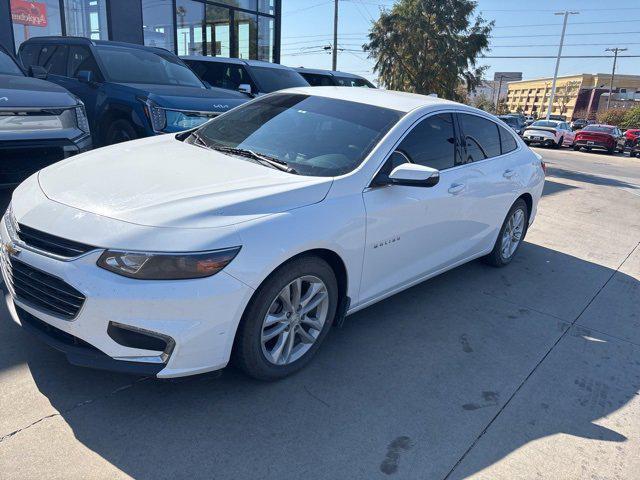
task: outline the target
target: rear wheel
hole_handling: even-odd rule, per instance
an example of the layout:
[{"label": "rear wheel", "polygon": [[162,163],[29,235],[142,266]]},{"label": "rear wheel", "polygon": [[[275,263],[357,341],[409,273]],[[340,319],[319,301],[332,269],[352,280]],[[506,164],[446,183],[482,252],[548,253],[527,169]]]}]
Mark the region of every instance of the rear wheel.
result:
[{"label": "rear wheel", "polygon": [[576,151],[580,151],[581,147],[579,145],[575,145],[574,143],[573,148],[573,150]]},{"label": "rear wheel", "polygon": [[233,358],[235,364],[251,377],[262,380],[275,380],[289,375],[299,370],[307,364],[315,354],[328,332],[336,314],[338,299],[338,288],[334,272],[325,261],[317,257],[304,257],[286,264],[274,272],[259,288],[249,304],[239,325],[234,347]]},{"label": "rear wheel", "polygon": [[119,119],[114,121],[108,126],[106,135],[105,136],[105,144],[109,145],[123,142],[139,138],[136,131],[129,121],[123,119]]},{"label": "rear wheel", "polygon": [[514,257],[520,246],[526,234],[528,224],[529,212],[526,202],[520,198],[512,206],[504,221],[493,249],[491,253],[484,258],[484,262],[497,267],[501,267],[509,264]]},{"label": "rear wheel", "polygon": [[554,143],[553,148],[559,149],[559,148],[563,146],[564,141],[564,137],[561,137],[558,142],[559,143]]}]

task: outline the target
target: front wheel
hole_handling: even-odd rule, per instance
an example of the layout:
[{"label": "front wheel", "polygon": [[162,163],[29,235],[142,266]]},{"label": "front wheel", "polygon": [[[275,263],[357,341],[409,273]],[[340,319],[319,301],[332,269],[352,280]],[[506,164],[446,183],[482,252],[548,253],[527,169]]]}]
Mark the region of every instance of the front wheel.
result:
[{"label": "front wheel", "polygon": [[137,133],[131,123],[123,119],[119,119],[112,122],[108,127],[105,137],[105,145],[110,145],[132,140],[137,139],[138,137]]},{"label": "front wheel", "polygon": [[248,306],[239,325],[234,346],[233,357],[234,363],[249,376],[261,380],[274,380],[285,377],[299,370],[307,364],[315,354],[328,332],[336,314],[338,299],[338,290],[336,278],[332,269],[323,259],[316,257],[302,257],[284,265],[275,271],[258,289]]},{"label": "front wheel", "polygon": [[527,229],[529,214],[526,202],[520,198],[514,203],[506,217],[501,228],[493,249],[491,253],[484,258],[485,262],[496,267],[503,267],[511,262],[519,248],[526,233]]}]

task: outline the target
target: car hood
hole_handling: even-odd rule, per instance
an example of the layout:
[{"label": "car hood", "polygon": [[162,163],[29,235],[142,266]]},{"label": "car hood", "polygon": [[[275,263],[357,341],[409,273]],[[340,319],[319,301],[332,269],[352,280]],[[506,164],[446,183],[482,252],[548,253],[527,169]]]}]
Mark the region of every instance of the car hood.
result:
[{"label": "car hood", "polygon": [[0,109],[16,107],[27,108],[68,107],[76,105],[78,101],[72,94],[62,87],[50,82],[29,77],[8,75],[0,75]]},{"label": "car hood", "polygon": [[141,96],[145,96],[155,102],[162,107],[180,110],[188,110],[208,112],[218,112],[223,113],[237,106],[247,102],[250,98],[244,94],[228,90],[217,88],[211,88],[183,87],[149,84],[119,84],[126,87],[138,90]]},{"label": "car hood", "polygon": [[39,174],[40,188],[49,199],[84,211],[135,224],[158,227],[207,228],[232,225],[264,216],[283,212],[322,201],[331,187],[332,178],[300,176],[280,171],[242,158],[234,157],[181,142],[171,134],[119,144],[85,153],[45,168]]}]

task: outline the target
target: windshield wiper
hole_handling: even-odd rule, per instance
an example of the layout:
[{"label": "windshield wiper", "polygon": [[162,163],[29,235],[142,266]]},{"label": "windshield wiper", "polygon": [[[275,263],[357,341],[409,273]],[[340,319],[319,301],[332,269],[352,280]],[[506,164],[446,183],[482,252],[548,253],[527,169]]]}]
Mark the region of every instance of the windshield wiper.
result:
[{"label": "windshield wiper", "polygon": [[190,136],[193,138],[193,144],[197,145],[198,146],[206,148],[211,149],[211,148],[203,138],[197,131],[193,131]]},{"label": "windshield wiper", "polygon": [[[215,145],[213,146],[207,146],[207,147],[220,152],[233,154],[250,158],[277,169],[288,173],[297,174],[296,170],[289,166],[287,162],[261,153],[254,152],[253,150],[230,147],[219,145]],[[203,141],[201,137],[199,141]]]}]

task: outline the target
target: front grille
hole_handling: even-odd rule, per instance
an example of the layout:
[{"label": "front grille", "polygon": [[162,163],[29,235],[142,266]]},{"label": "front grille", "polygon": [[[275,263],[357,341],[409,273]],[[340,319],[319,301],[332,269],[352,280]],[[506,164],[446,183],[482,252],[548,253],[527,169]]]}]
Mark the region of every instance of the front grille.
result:
[{"label": "front grille", "polygon": [[8,255],[2,254],[2,267],[11,293],[19,300],[41,311],[63,319],[69,320],[75,317],[84,303],[85,296],[74,288],[59,278],[46,273]]},{"label": "front grille", "polygon": [[76,257],[95,249],[95,247],[66,239],[40,231],[22,224],[15,224],[15,221],[13,220],[16,235],[25,245],[36,249],[45,252],[68,258]]}]

